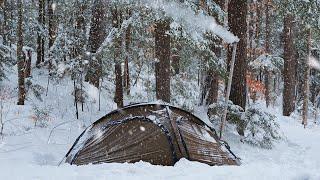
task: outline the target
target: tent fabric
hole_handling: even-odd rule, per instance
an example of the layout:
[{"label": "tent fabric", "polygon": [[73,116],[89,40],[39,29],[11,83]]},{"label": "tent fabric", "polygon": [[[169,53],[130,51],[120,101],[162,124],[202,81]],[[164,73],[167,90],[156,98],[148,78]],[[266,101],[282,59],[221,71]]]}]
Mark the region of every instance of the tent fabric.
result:
[{"label": "tent fabric", "polygon": [[67,163],[78,165],[106,163],[122,163],[126,162],[131,163],[137,162],[142,160],[157,165],[163,165],[170,166],[175,164],[179,159],[184,158],[188,159],[192,161],[197,161],[211,165],[240,165],[239,159],[232,153],[228,147],[219,141],[215,131],[198,118],[190,113],[179,108],[168,105],[160,104],[138,104],[125,107],[112,112],[103,117],[94,123],[81,134],[76,141],[65,157]]}]

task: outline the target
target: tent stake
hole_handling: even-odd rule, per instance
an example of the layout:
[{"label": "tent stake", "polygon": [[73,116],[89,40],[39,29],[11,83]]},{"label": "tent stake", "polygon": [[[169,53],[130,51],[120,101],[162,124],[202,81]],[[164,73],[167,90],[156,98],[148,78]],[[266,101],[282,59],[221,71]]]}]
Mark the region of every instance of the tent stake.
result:
[{"label": "tent stake", "polygon": [[228,109],[228,103],[230,95],[232,82],[234,67],[236,57],[237,47],[237,43],[234,43],[233,46],[233,50],[231,64],[230,71],[228,79],[227,90],[225,97],[225,104],[223,112],[222,120],[220,126],[220,134],[219,138],[222,139],[223,131],[225,126],[226,120]]}]

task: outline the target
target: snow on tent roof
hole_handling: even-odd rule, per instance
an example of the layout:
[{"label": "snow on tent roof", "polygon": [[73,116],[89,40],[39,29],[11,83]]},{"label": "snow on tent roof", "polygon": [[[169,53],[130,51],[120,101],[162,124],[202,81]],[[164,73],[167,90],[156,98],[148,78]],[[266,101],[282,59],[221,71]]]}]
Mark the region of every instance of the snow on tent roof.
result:
[{"label": "snow on tent roof", "polygon": [[192,161],[197,161],[212,165],[239,165],[240,163],[237,157],[232,153],[228,147],[224,145],[219,141],[216,132],[195,116],[188,112],[173,106],[161,104],[152,104],[147,103],[143,104],[138,104],[127,106],[121,109],[113,111],[94,123],[81,134],[67,154],[66,159],[67,163],[79,165],[117,162],[117,163],[145,161],[158,165],[174,165],[180,158],[186,158]]}]

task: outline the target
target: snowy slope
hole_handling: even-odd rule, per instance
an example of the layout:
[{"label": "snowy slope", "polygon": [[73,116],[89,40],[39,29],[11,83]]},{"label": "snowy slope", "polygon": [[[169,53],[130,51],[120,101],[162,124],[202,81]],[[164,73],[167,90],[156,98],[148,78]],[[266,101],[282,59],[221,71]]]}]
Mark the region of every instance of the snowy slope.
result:
[{"label": "snowy slope", "polygon": [[[242,165],[238,167],[233,166],[211,167],[207,165],[182,159],[173,167],[153,166],[147,163],[141,162],[134,164],[113,164],[91,165],[78,167],[66,164],[58,165],[78,135],[83,131],[84,127],[115,108],[115,104],[112,101],[112,92],[102,91],[101,111],[98,111],[97,89],[87,84],[85,86],[89,91],[89,99],[84,108],[84,112],[80,112],[80,119],[76,121],[72,93],[73,85],[70,80],[62,80],[56,83],[50,82],[48,96],[43,96],[43,102],[36,99],[33,95],[29,95],[25,107],[16,106],[16,92],[15,87],[17,80],[14,70],[9,77],[10,81],[6,81],[0,84],[1,88],[11,89],[13,95],[5,100],[5,120],[4,135],[0,141],[0,179],[78,179],[174,179],[288,179],[320,179],[320,126],[311,124],[304,130],[299,119],[280,117],[280,110],[276,108],[269,110],[279,116],[279,122],[282,132],[286,135],[286,139],[281,141],[271,150],[267,150],[242,144],[236,136],[228,135],[227,139],[231,148],[242,160]],[[36,105],[42,107],[50,107],[50,121],[47,128],[34,127],[32,117],[34,113],[32,107]],[[40,82],[41,86],[46,86],[47,76],[45,71],[36,70],[32,73],[43,74],[33,81]]]}]

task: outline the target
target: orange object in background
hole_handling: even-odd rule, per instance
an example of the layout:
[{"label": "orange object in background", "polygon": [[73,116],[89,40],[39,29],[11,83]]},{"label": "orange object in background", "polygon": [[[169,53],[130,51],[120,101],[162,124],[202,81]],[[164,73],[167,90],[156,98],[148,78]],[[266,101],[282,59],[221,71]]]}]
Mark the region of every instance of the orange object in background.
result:
[{"label": "orange object in background", "polygon": [[261,81],[255,80],[256,79],[252,77],[252,73],[250,72],[248,72],[246,76],[246,80],[249,93],[250,98],[254,101],[255,101],[260,97],[264,97],[265,91],[265,86]]}]

